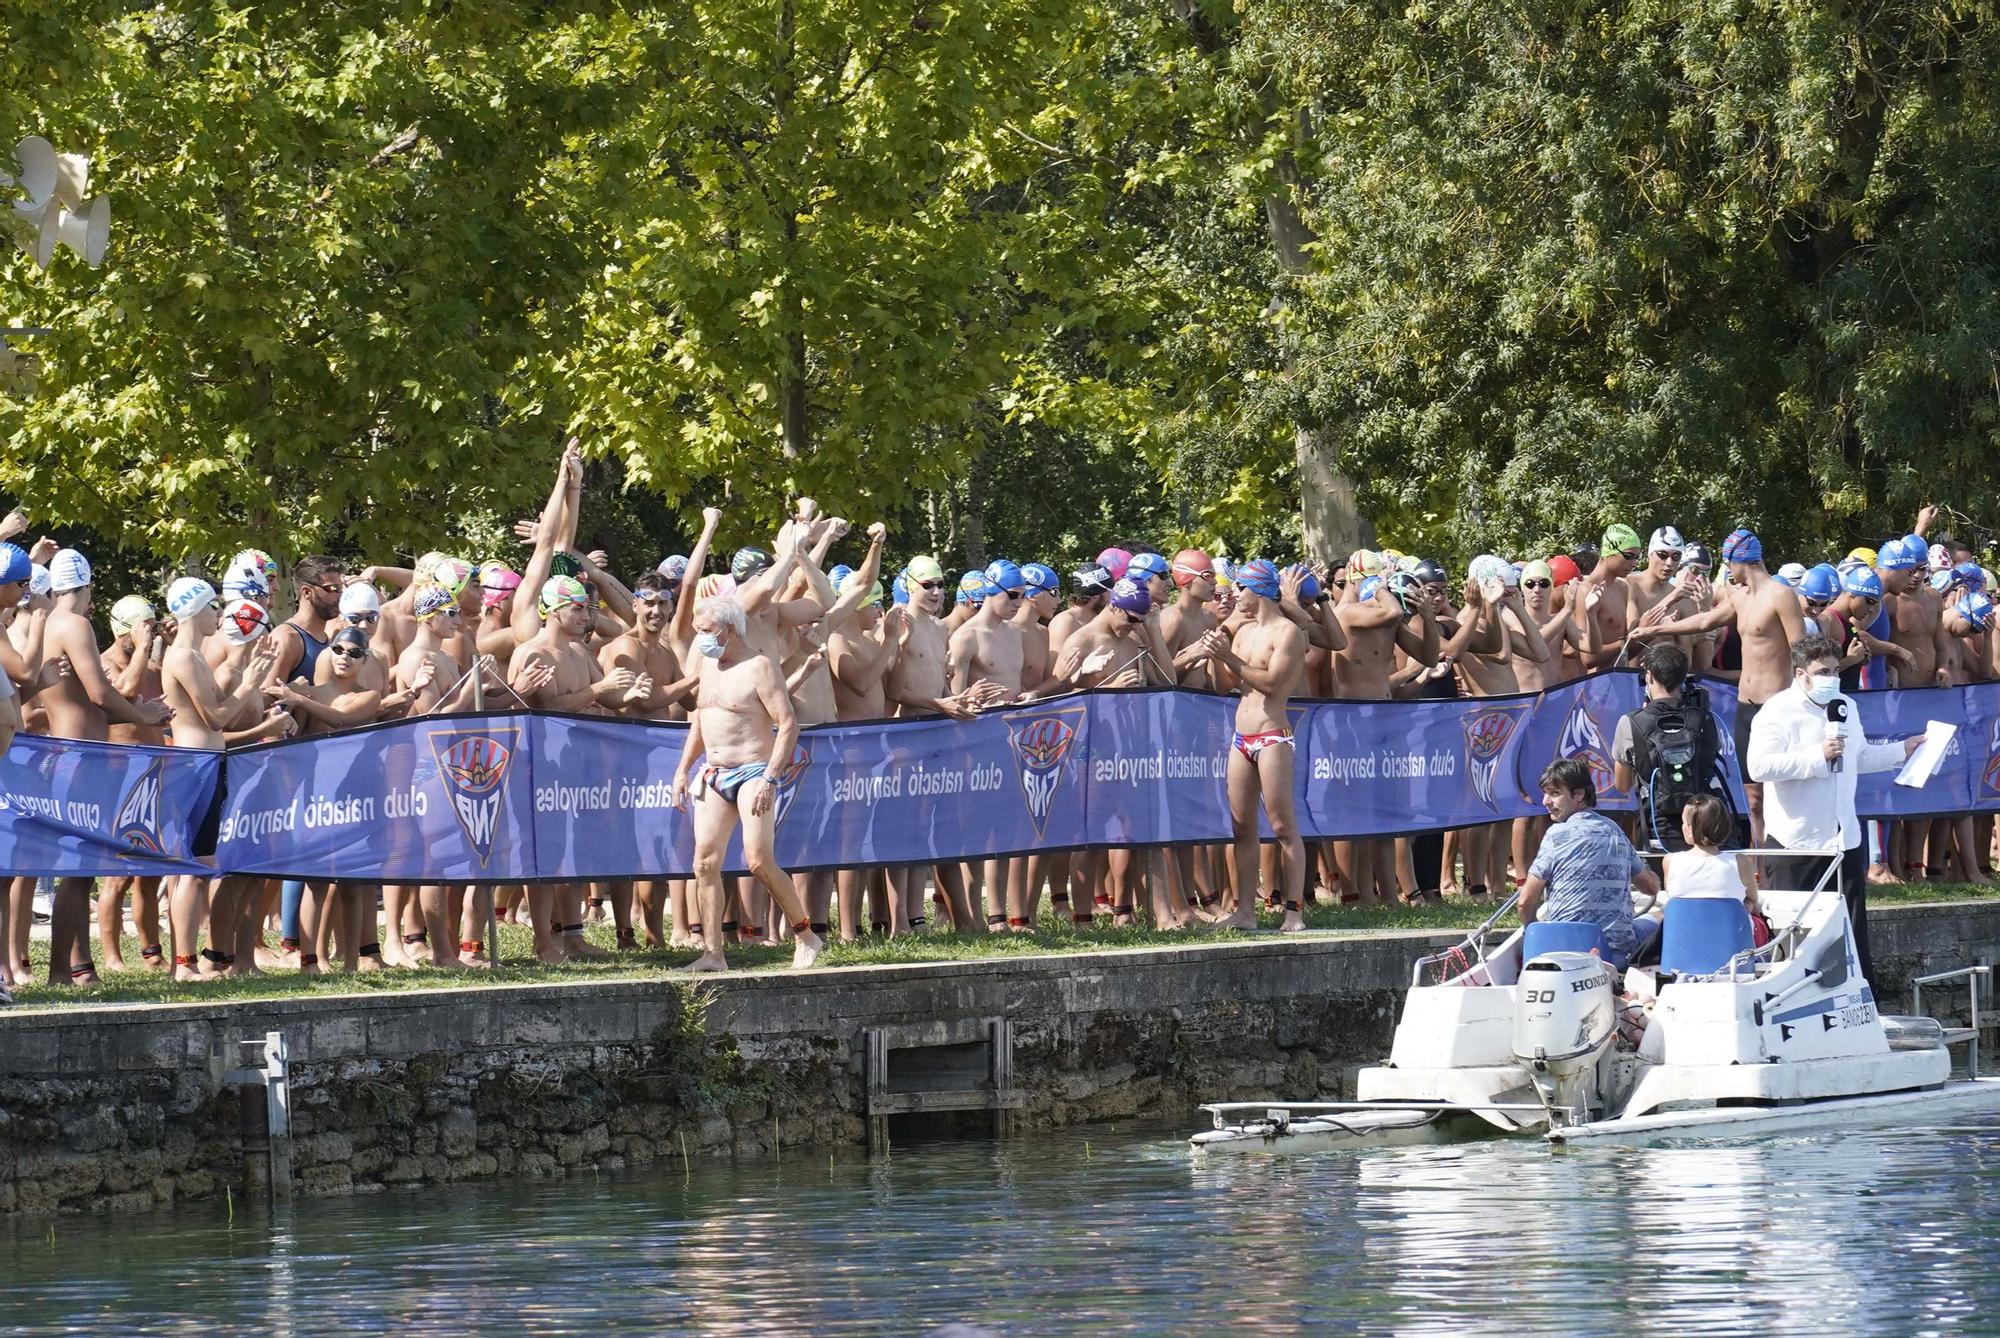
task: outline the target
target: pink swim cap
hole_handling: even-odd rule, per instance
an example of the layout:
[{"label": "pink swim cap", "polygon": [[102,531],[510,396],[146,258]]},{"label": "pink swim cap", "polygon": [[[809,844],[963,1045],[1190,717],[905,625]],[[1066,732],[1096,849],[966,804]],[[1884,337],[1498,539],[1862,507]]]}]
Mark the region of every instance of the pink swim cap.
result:
[{"label": "pink swim cap", "polygon": [[1096,558],[1096,564],[1109,572],[1114,582],[1125,577],[1131,560],[1131,553],[1121,548],[1111,547],[1102,551]]}]

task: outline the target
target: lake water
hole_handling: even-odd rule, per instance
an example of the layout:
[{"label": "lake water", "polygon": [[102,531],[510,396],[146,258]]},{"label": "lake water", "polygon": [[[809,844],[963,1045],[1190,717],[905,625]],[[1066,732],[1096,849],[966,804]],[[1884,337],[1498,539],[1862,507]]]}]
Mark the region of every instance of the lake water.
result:
[{"label": "lake water", "polygon": [[1192,1125],[1080,1128],[1010,1141],[906,1144],[874,1164],[853,1153],[664,1167],[596,1179],[469,1186],[297,1203],[288,1213],[202,1203],[171,1213],[0,1223],[0,1326],[11,1332],[220,1333],[583,1333],[672,1331],[919,1334],[953,1321],[1006,1333],[1279,1331],[1415,1333],[1956,1333],[2000,1330],[2000,1282],[1990,1256],[2000,1202],[2000,1118],[1937,1131],[1555,1153],[1533,1141],[1195,1161],[1181,1141]]}]

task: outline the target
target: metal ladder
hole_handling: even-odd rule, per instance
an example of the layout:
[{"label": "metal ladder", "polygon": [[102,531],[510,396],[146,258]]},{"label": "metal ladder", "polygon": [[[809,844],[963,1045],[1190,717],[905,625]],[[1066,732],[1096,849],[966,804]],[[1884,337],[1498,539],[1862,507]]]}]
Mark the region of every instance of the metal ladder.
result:
[{"label": "metal ladder", "polygon": [[[1947,1047],[1963,1044],[1968,1046],[1968,1073],[1975,1078],[1980,1075],[1981,1030],[2000,1025],[2000,1021],[1981,1022],[1980,996],[1982,981],[1990,993],[1992,968],[1984,963],[1913,978],[1911,982],[1911,1011],[1914,1016],[1923,1017],[1922,996],[1924,987],[1964,978],[1968,992],[1968,1026],[1956,1028],[1944,1027],[1943,1036]],[[1991,1018],[1990,1003],[1988,1013]]]}]

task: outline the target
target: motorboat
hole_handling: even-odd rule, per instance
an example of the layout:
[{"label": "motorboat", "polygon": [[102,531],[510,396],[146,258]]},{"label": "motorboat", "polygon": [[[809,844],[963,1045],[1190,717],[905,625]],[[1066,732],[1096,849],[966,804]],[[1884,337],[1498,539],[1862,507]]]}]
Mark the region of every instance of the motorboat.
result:
[{"label": "motorboat", "polygon": [[[1974,1109],[2000,1107],[2000,1078],[1979,1077],[1980,994],[1990,983],[1985,965],[1922,976],[1916,990],[1964,981],[1971,1025],[1950,1030],[1929,1016],[1882,1016],[1856,957],[1845,901],[1830,870],[1815,889],[1760,891],[1758,901],[1772,929],[1768,942],[1756,947],[1745,906],[1730,899],[1673,898],[1663,905],[1659,963],[1613,970],[1597,925],[1537,921],[1508,933],[1499,927],[1512,899],[1457,945],[1417,960],[1387,1061],[1362,1070],[1351,1102],[1233,1102],[1204,1105],[1214,1124],[1190,1140],[1202,1152],[1297,1150],[1360,1144],[1428,1142],[1497,1135],[1539,1136],[1556,1145],[1744,1136],[1875,1123],[1929,1122]],[[1970,1045],[1969,1078],[1954,1079],[1950,1045]]]}]

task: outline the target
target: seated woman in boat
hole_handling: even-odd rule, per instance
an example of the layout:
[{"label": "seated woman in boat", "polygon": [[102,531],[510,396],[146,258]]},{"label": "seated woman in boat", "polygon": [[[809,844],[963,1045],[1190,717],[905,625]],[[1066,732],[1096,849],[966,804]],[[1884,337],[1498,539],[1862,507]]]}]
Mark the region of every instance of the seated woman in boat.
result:
[{"label": "seated woman in boat", "polygon": [[1539,777],[1544,805],[1552,822],[1520,891],[1520,915],[1524,925],[1533,921],[1594,923],[1603,931],[1607,960],[1622,970],[1640,941],[1633,922],[1631,892],[1634,887],[1651,897],[1660,894],[1660,879],[1647,868],[1619,826],[1596,811],[1597,792],[1587,763],[1578,758],[1561,758],[1550,764]]},{"label": "seated woman in boat", "polygon": [[1753,916],[1758,913],[1753,860],[1751,856],[1739,854],[1722,855],[1721,848],[1733,835],[1734,821],[1727,807],[1714,796],[1702,795],[1689,799],[1682,815],[1682,834],[1688,848],[1664,857],[1664,889],[1658,901],[1643,915],[1636,917],[1635,928],[1642,943],[1659,932],[1666,902],[1679,898],[1716,898],[1740,901]]}]

